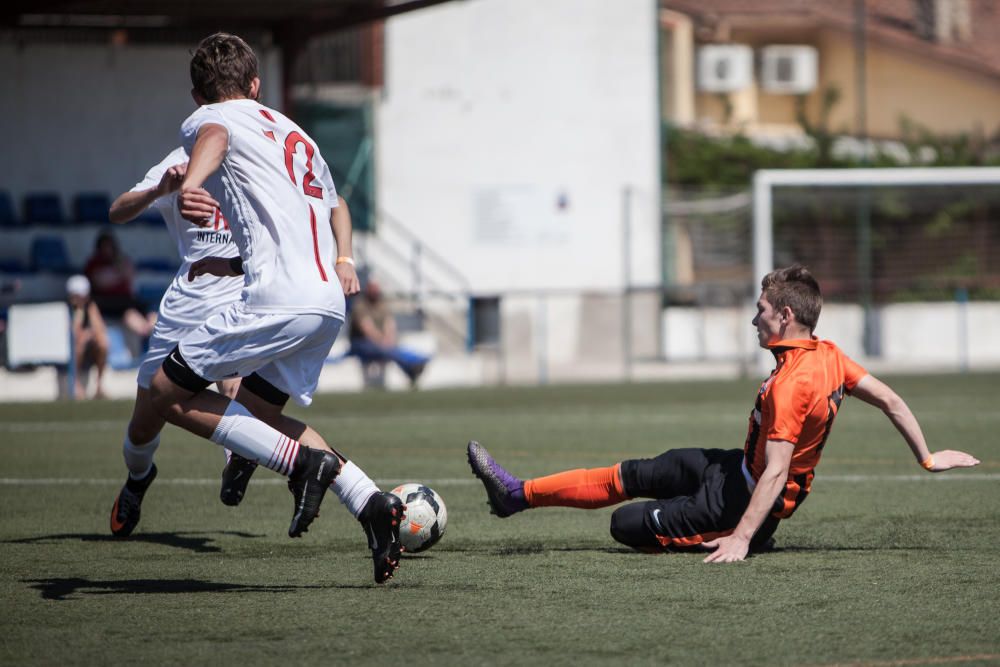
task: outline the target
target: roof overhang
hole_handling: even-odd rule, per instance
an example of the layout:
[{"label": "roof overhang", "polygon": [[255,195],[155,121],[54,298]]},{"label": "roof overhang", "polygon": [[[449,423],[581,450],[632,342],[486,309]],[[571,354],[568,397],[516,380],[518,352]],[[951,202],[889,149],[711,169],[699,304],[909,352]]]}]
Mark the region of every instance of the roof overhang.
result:
[{"label": "roof overhang", "polygon": [[127,31],[131,39],[139,41],[179,42],[190,43],[192,35],[202,35],[221,30],[238,33],[269,34],[275,41],[285,42],[378,21],[403,13],[443,3],[450,0],[276,0],[182,0],[165,3],[160,0],[87,0],[37,1],[13,0],[5,3],[0,13],[0,30],[23,39],[45,35],[82,33],[99,35]]}]

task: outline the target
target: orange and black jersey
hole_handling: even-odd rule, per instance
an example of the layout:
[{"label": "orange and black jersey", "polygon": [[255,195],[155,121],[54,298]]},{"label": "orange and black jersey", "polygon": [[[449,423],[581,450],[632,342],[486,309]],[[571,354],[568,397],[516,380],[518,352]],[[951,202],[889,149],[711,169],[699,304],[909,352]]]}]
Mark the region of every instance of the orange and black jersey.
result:
[{"label": "orange and black jersey", "polygon": [[831,342],[814,338],[806,340],[784,340],[769,346],[776,358],[776,368],[761,386],[749,422],[749,429],[744,449],[745,465],[754,482],[759,480],[765,468],[765,450],[768,439],[792,442],[794,449],[785,488],[775,503],[773,517],[788,518],[808,495],[816,467],[842,400],[868,372],[852,360]]}]

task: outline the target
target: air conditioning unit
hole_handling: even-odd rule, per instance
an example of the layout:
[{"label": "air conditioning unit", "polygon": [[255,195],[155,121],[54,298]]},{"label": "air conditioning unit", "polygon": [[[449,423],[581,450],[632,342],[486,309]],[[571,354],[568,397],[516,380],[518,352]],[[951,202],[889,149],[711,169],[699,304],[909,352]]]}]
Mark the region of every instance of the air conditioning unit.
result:
[{"label": "air conditioning unit", "polygon": [[772,45],[761,48],[761,80],[763,89],[768,93],[783,94],[803,94],[816,89],[818,74],[818,58],[817,51],[814,47],[802,45]]},{"label": "air conditioning unit", "polygon": [[706,45],[699,47],[697,65],[697,80],[699,89],[708,92],[733,92],[749,87],[753,82],[753,51],[748,45]]}]

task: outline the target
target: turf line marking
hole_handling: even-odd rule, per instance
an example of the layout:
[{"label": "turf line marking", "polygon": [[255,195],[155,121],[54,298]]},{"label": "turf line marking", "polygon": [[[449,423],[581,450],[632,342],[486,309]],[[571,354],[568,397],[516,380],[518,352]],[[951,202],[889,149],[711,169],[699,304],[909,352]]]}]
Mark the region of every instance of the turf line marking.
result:
[{"label": "turf line marking", "polygon": [[817,475],[813,483],[828,481],[841,482],[866,482],[870,481],[903,482],[913,481],[920,482],[977,481],[1000,480],[1000,473],[963,473],[957,470],[955,473],[945,475],[924,473],[900,475],[854,474],[845,474]]},{"label": "turf line marking", "polygon": [[[123,482],[123,478],[0,478],[0,486],[35,486],[68,485],[120,486]],[[161,477],[156,480],[157,486],[165,485],[188,486],[218,486],[220,482],[215,478],[179,478],[165,479]],[[467,478],[442,478],[426,480],[422,483],[435,486],[462,486],[479,484],[479,481],[471,476]],[[254,479],[252,483],[256,485],[275,485],[286,486],[287,480],[283,477],[270,477],[262,479]],[[378,479],[374,480],[378,485],[390,488],[406,481],[400,478],[398,479]]]},{"label": "turf line marking", "polygon": [[0,425],[0,432],[13,433],[65,432],[74,432],[92,429],[123,429],[128,420],[79,420],[75,421],[22,422],[8,422]]},{"label": "turf line marking", "polygon": [[[926,473],[913,475],[828,475],[817,478],[820,482],[825,481],[854,483],[873,482],[942,482],[987,481],[1000,480],[1000,473],[962,473],[951,475],[929,475]],[[0,486],[107,485],[117,486],[122,484],[122,478],[0,478]],[[218,478],[158,478],[156,485],[198,486],[215,486],[219,484]],[[480,482],[471,476],[460,478],[432,478],[422,482],[431,486],[459,486],[476,485]],[[252,484],[286,485],[286,480],[282,477],[268,477],[261,479],[255,478]],[[384,479],[375,480],[378,485],[388,487],[406,481],[402,478]]]},{"label": "turf line marking", "polygon": [[[596,419],[611,425],[623,423],[664,424],[679,424],[699,421],[702,417],[684,413],[660,413],[622,412],[611,415],[596,416],[593,412],[578,408],[566,409],[556,409],[540,412],[536,409],[506,409],[502,412],[498,409],[464,410],[460,412],[441,411],[401,412],[378,416],[379,423],[438,424],[443,419],[466,422],[484,418],[509,417],[513,414],[540,421],[574,423],[581,420]],[[80,419],[76,420],[31,421],[11,421],[0,424],[0,433],[76,432],[86,430],[124,430],[128,419],[114,420]],[[318,415],[309,415],[309,423],[328,425],[361,424],[370,425],[372,415],[363,414],[330,416]],[[713,421],[737,424],[745,424],[747,418],[744,414],[732,415],[713,415]]]},{"label": "turf line marking", "polygon": [[[443,419],[465,422],[482,418],[508,417],[514,414],[543,422],[553,421],[575,423],[596,419],[607,425],[625,424],[675,424],[702,423],[705,414],[711,414],[715,403],[704,403],[683,412],[658,412],[641,409],[620,411],[607,415],[598,415],[585,408],[568,406],[556,407],[543,411],[527,406],[515,408],[481,408],[456,412],[444,410],[399,411],[379,416],[379,423],[422,423],[437,424]],[[127,420],[71,419],[47,421],[11,421],[0,423],[0,433],[77,432],[83,430],[123,430]],[[309,422],[324,425],[339,425],[359,423],[369,425],[371,414],[309,415]],[[712,414],[713,423],[746,424],[745,412]],[[951,417],[952,413],[924,409],[919,415],[925,420],[937,417]],[[1000,413],[979,413],[973,421],[980,422],[994,422],[1000,419]]]}]

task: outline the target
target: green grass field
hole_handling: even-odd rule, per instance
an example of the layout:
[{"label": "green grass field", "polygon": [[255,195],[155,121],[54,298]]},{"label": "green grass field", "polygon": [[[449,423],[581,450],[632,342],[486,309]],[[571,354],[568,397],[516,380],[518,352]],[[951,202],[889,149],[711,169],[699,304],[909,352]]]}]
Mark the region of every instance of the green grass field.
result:
[{"label": "green grass field", "polygon": [[654,664],[869,665],[1000,664],[1000,375],[890,378],[920,419],[933,448],[966,448],[984,461],[977,469],[932,476],[921,469],[882,414],[848,399],[829,442],[809,500],[777,533],[778,551],[731,565],[705,565],[697,554],[640,555],[618,547],[608,534],[610,511],[541,510],[501,520],[489,515],[482,489],[469,472],[463,449],[468,438],[478,439],[515,472],[529,477],[571,467],[604,465],[681,446],[741,447],[756,382],[443,391],[320,397],[308,411],[295,410],[385,486],[420,480],[436,488],[448,504],[450,521],[443,541],[426,553],[406,557],[394,581],[375,587],[362,530],[331,495],[320,517],[303,540],[286,538],[291,499],[278,476],[260,469],[241,507],[227,508],[217,500],[222,450],[168,426],[157,459],[161,474],[147,495],[140,525],[129,540],[109,536],[108,513],[124,476],[120,438],[132,405],[122,402],[0,406],[0,605],[0,665],[382,664]]}]

